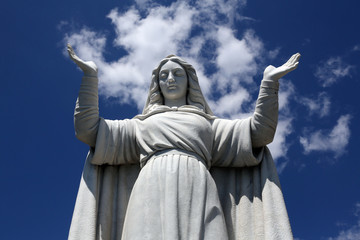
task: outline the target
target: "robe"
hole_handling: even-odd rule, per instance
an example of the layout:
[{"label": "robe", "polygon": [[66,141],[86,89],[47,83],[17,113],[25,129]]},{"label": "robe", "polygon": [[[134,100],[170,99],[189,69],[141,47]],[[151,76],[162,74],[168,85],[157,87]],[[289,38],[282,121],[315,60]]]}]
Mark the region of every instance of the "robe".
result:
[{"label": "robe", "polygon": [[[263,81],[254,117],[242,120],[226,120],[207,115],[195,107],[185,106],[178,108],[161,107],[151,115],[132,119],[111,121],[96,117],[96,106],[89,107],[95,102],[89,91],[95,92],[96,80],[83,80],[76,111],[78,121],[86,120],[86,125],[74,123],[79,138],[91,146],[84,168],[69,234],[69,239],[292,239],[291,231],[276,169],[268,149],[264,144],[272,139],[271,132],[276,124],[277,118],[268,106],[273,106],[277,92],[276,84]],[[83,134],[84,130],[79,128],[88,129],[87,134]]]}]

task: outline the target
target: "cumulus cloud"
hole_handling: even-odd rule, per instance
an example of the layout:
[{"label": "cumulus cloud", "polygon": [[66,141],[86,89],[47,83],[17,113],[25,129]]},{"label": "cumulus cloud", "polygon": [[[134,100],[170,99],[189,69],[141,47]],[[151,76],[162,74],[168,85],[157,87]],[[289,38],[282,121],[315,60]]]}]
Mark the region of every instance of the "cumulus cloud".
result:
[{"label": "cumulus cloud", "polygon": [[212,108],[215,112],[221,116],[226,116],[230,118],[233,118],[233,116],[241,111],[241,107],[242,103],[249,101],[249,97],[250,97],[249,93],[243,88],[239,88],[237,91],[227,94],[220,98],[219,100],[212,104]]},{"label": "cumulus cloud", "polygon": [[[148,6],[145,14],[141,14],[139,9],[135,6],[124,12],[114,9],[107,16],[111,21],[115,29],[116,37],[113,42],[114,46],[124,49],[127,54],[112,62],[107,62],[104,58],[106,38],[103,34],[84,28],[77,32],[66,35],[65,40],[73,46],[80,57],[86,60],[92,60],[98,65],[100,82],[99,87],[100,94],[105,96],[118,98],[121,103],[135,102],[140,110],[145,102],[151,71],[162,58],[172,53],[182,56],[194,65],[197,70],[203,91],[211,101],[223,104],[228,97],[233,95],[239,106],[249,93],[238,84],[242,80],[252,82],[252,78],[257,71],[257,64],[255,60],[263,49],[262,43],[253,32],[247,30],[241,39],[236,38],[234,32],[228,24],[235,19],[234,7],[230,7],[229,2],[238,4],[234,6],[241,7],[245,1],[229,1],[216,0],[201,2],[197,1],[190,6],[186,1],[176,1],[168,6],[158,5],[152,1],[137,1],[138,8]],[[204,70],[210,65],[218,70],[210,75]],[[226,89],[214,100],[211,93]],[[221,18],[219,14],[224,15],[226,20],[222,25],[218,23]],[[218,115],[227,114],[227,110],[221,110]],[[203,53],[205,50],[211,54],[205,58]],[[198,32],[190,34],[195,27]],[[202,24],[205,17],[208,24]],[[213,51],[208,51],[208,47],[213,47]],[[241,97],[235,95],[241,93]]]},{"label": "cumulus cloud", "polygon": [[330,237],[329,240],[356,240],[360,239],[360,221],[358,221],[357,224],[346,230],[341,231],[337,237]]},{"label": "cumulus cloud", "polygon": [[216,39],[219,44],[217,50],[216,63],[219,69],[218,73],[215,75],[218,86],[223,90],[228,87],[237,88],[240,82],[249,82],[253,81],[253,76],[258,72],[258,63],[255,61],[263,50],[263,44],[255,35],[253,31],[248,31],[244,34],[243,39],[240,40],[235,37],[233,31],[226,27],[219,27],[216,35]]},{"label": "cumulus cloud", "polygon": [[[356,240],[360,239],[360,218],[359,218],[356,224],[345,230],[340,231],[337,237],[331,237],[327,239],[329,240]],[[355,204],[355,211],[354,215],[358,217],[359,217],[360,207],[360,202],[359,202]]]},{"label": "cumulus cloud", "polygon": [[355,45],[352,50],[355,51],[360,51],[360,44],[356,45]]},{"label": "cumulus cloud", "polygon": [[[248,18],[239,14],[239,9],[247,4],[247,0],[197,0],[194,4],[199,12],[198,17],[202,24],[205,22],[207,26],[219,23],[226,25],[232,25],[235,20],[240,19],[244,19],[248,20]],[[207,21],[202,21],[206,19]]]},{"label": "cumulus cloud", "polygon": [[355,210],[354,214],[355,216],[360,217],[360,202],[357,202],[355,205]]},{"label": "cumulus cloud", "polygon": [[279,119],[274,139],[272,143],[268,145],[269,148],[276,163],[278,172],[281,173],[288,164],[288,160],[286,157],[290,144],[287,137],[293,132],[293,117],[292,112],[290,108],[290,101],[294,98],[295,92],[295,87],[289,80],[285,79],[280,81],[279,102]]},{"label": "cumulus cloud", "polygon": [[321,63],[320,63],[315,72],[315,76],[319,79],[319,81],[323,87],[327,87],[330,86],[336,82],[340,79],[346,77],[351,76],[351,72],[352,66],[345,63],[341,57],[332,57],[327,60]]},{"label": "cumulus cloud", "polygon": [[320,117],[324,117],[328,115],[330,111],[330,107],[331,103],[330,98],[325,92],[320,92],[322,93],[319,93],[316,99],[309,98],[307,97],[301,97],[297,98],[297,101],[301,104],[307,107],[309,111],[309,115],[313,115],[315,114],[319,116]]},{"label": "cumulus cloud", "polygon": [[149,7],[153,4],[151,0],[135,0],[135,2],[139,8],[139,9],[144,10]]},{"label": "cumulus cloud", "polygon": [[109,97],[114,97],[118,98],[120,102],[135,103],[141,110],[146,98],[152,70],[160,59],[172,53],[179,54],[184,41],[188,38],[192,25],[192,18],[194,14],[194,10],[186,4],[177,2],[167,7],[162,6],[151,9],[145,17],[141,17],[141,15],[137,9],[132,8],[122,14],[115,8],[106,16],[110,18],[115,29],[116,34],[116,38],[112,43],[117,47],[123,48],[128,54],[119,58],[117,61],[107,62],[104,58],[106,37],[94,31],[89,30],[85,28],[76,33],[70,34],[65,37],[65,41],[73,45],[76,51],[81,58],[94,61],[98,65],[100,82],[99,87],[100,94]]},{"label": "cumulus cloud", "polygon": [[97,33],[86,28],[82,28],[78,33],[74,33],[70,35],[66,35],[65,37],[65,41],[76,47],[77,52],[82,58],[87,59],[92,59],[100,63],[103,62],[103,57],[102,53],[104,52],[106,41],[106,39],[104,35]]},{"label": "cumulus cloud", "polygon": [[284,119],[279,120],[275,136],[273,142],[268,146],[272,154],[272,155],[276,162],[279,173],[281,173],[283,169],[284,169],[288,162],[285,158],[281,163],[277,161],[282,157],[285,157],[289,148],[289,144],[286,140],[286,138],[289,134],[293,132],[292,122],[293,118],[286,118]]},{"label": "cumulus cloud", "polygon": [[[181,56],[193,64],[197,70],[203,92],[207,97],[214,110],[219,116],[241,114],[243,102],[248,102],[252,92],[241,87],[241,83],[254,84],[253,76],[258,72],[258,65],[257,60],[264,49],[262,42],[252,30],[247,30],[239,39],[231,24],[238,17],[235,10],[245,5],[246,1],[242,0],[221,0],[195,1],[191,5],[184,1],[176,1],[166,7],[149,0],[138,0],[136,5],[124,12],[114,9],[107,16],[112,22],[116,35],[113,45],[126,51],[126,55],[120,57],[117,61],[107,62],[104,57],[106,43],[108,40],[104,34],[84,28],[77,32],[66,35],[64,40],[72,45],[80,57],[86,60],[92,60],[98,65],[100,82],[99,87],[100,94],[107,97],[115,97],[122,103],[134,102],[141,111],[146,98],[151,72],[159,60],[172,53]],[[236,112],[230,109],[229,103],[237,103]],[[145,14],[140,11],[147,6]],[[209,75],[207,69],[213,69]],[[215,91],[221,93],[214,95]],[[205,19],[207,24],[203,24]]]},{"label": "cumulus cloud", "polygon": [[290,100],[295,97],[295,87],[292,82],[286,79],[280,79],[279,101],[279,107],[280,113],[283,116],[291,114],[289,111],[292,109],[289,109]]},{"label": "cumulus cloud", "polygon": [[335,158],[339,157],[344,153],[350,137],[350,130],[349,126],[351,117],[351,115],[342,115],[338,120],[336,125],[333,129],[329,131],[319,130],[309,134],[306,136],[300,138],[300,142],[304,148],[305,154],[309,153],[313,151],[329,151],[335,153]]},{"label": "cumulus cloud", "polygon": [[[250,116],[255,106],[255,98],[261,79],[253,79],[261,70],[264,60],[270,60],[278,54],[279,50],[266,50],[262,41],[252,29],[242,29],[241,33],[234,29],[233,21],[241,21],[247,18],[239,15],[240,9],[246,4],[246,0],[223,0],[189,1],[175,1],[168,5],[162,5],[150,0],[136,0],[136,5],[123,12],[116,9],[111,10],[107,17],[111,20],[116,35],[114,39],[107,39],[106,34],[86,28],[66,35],[64,41],[71,44],[79,56],[85,60],[93,60],[99,67],[99,93],[106,97],[115,97],[121,103],[135,103],[140,112],[143,107],[147,96],[152,70],[161,59],[170,54],[175,54],[184,58],[196,68],[202,90],[215,114],[221,117],[232,118],[240,118]],[[283,117],[279,124],[278,130],[273,145],[274,157],[281,157],[286,155],[287,148],[285,139],[292,130],[291,125],[291,119]],[[126,53],[116,60],[110,62],[105,59],[106,48],[109,43],[113,45],[115,50],[120,49]],[[280,91],[280,110],[286,109],[291,91],[289,86],[287,91]]]}]

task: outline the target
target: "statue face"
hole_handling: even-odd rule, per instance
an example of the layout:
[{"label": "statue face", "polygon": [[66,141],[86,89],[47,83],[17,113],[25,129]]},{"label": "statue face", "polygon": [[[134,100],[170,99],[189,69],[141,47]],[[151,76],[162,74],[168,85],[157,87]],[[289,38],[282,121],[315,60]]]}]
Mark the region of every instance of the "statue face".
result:
[{"label": "statue face", "polygon": [[162,93],[165,99],[172,100],[179,100],[186,97],[188,81],[186,72],[180,64],[171,61],[169,61],[161,67],[159,74],[159,85]]}]

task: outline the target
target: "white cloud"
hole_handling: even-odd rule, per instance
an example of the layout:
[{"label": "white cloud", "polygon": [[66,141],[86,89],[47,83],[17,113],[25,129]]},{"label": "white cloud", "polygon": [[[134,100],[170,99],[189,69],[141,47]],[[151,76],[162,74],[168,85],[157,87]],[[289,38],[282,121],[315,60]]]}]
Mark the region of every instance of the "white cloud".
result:
[{"label": "white cloud", "polygon": [[208,20],[206,21],[201,21],[202,24],[206,23],[207,24],[213,24],[216,22],[220,22],[225,25],[232,25],[235,20],[246,20],[249,18],[239,15],[239,8],[245,6],[248,0],[199,0],[195,1],[195,5],[199,12],[199,18],[202,20]]},{"label": "white cloud", "polygon": [[269,59],[275,59],[278,55],[280,51],[280,48],[275,48],[277,49],[270,50],[268,53]]},{"label": "white cloud", "polygon": [[353,67],[352,66],[345,63],[341,57],[332,57],[327,60],[319,65],[315,71],[315,75],[319,80],[323,87],[327,87],[333,84],[339,80],[340,79],[346,77],[351,76],[350,72]]},{"label": "white cloud", "polygon": [[287,160],[283,160],[281,163],[276,160],[280,159],[282,157],[286,157],[287,152],[289,148],[289,143],[285,140],[287,140],[287,136],[293,132],[292,122],[292,118],[286,118],[284,119],[279,120],[275,136],[273,142],[270,144],[268,146],[274,159],[277,164],[277,167],[280,174],[283,169],[284,169],[287,163]]},{"label": "white cloud", "polygon": [[[327,239],[329,240],[359,240],[360,238],[360,219],[358,219],[357,223],[345,230],[340,231],[337,237],[331,237]],[[360,207],[360,202],[359,202],[355,204],[355,210],[356,208],[354,215],[358,217],[359,217]]]},{"label": "white cloud", "polygon": [[337,237],[330,237],[329,240],[359,240],[360,238],[360,221],[358,221],[358,223],[350,228],[346,230],[341,231]]},{"label": "white cloud", "polygon": [[282,115],[288,115],[290,110],[289,107],[289,102],[295,95],[295,88],[292,82],[286,79],[280,79],[279,102],[279,110]]},{"label": "white cloud", "polygon": [[218,73],[216,75],[218,85],[222,89],[230,86],[235,89],[241,81],[248,82],[253,82],[252,77],[258,72],[258,66],[255,60],[258,58],[263,49],[263,43],[256,37],[252,31],[245,32],[243,39],[240,40],[235,37],[233,31],[226,27],[219,27],[216,35],[219,44],[217,51],[216,63],[219,69]]},{"label": "white cloud", "polygon": [[355,45],[352,50],[355,51],[360,51],[360,44],[356,45]]},{"label": "white cloud", "polygon": [[357,202],[355,205],[355,209],[354,214],[355,216],[360,217],[360,202]]},{"label": "white cloud", "polygon": [[221,116],[227,116],[231,118],[232,118],[232,115],[239,114],[237,113],[241,112],[241,107],[243,103],[249,101],[250,96],[248,92],[244,88],[240,88],[235,92],[234,92],[227,94],[222,97],[212,105],[212,107],[213,111],[214,111]]},{"label": "white cloud", "polygon": [[152,1],[150,0],[135,0],[135,2],[140,9],[142,10],[146,10],[146,8],[150,7],[152,5]]},{"label": "white cloud", "polygon": [[76,47],[77,53],[79,55],[83,58],[87,60],[92,60],[96,62],[96,63],[100,63],[104,60],[103,59],[102,53],[104,52],[106,41],[106,39],[104,35],[97,33],[86,28],[82,28],[79,33],[74,33],[70,35],[66,35],[65,37],[65,41]]},{"label": "white cloud", "polygon": [[330,151],[335,153],[335,158],[340,156],[344,153],[350,137],[350,131],[349,127],[351,116],[349,115],[343,115],[338,119],[337,124],[331,131],[327,131],[319,130],[309,134],[306,134],[309,136],[300,137],[300,142],[303,146],[306,154],[315,151]]},{"label": "white cloud", "polygon": [[189,5],[179,3],[175,3],[168,7],[162,6],[150,9],[146,17],[142,18],[136,9],[132,8],[124,13],[119,13],[117,9],[113,9],[108,16],[112,21],[117,36],[114,42],[115,46],[121,47],[127,51],[128,55],[122,57],[118,60],[113,62],[106,62],[103,56],[105,49],[106,38],[102,35],[84,28],[78,33],[65,36],[65,41],[69,42],[73,46],[80,57],[87,60],[91,59],[98,65],[100,84],[99,82],[100,94],[109,97],[114,97],[118,98],[120,102],[135,102],[140,110],[145,102],[147,95],[147,89],[149,85],[152,71],[158,61],[164,57],[172,53],[181,55],[181,50],[182,42],[188,38],[192,25],[192,19],[194,12]]},{"label": "white cloud", "polygon": [[290,101],[294,98],[295,92],[295,88],[291,81],[285,79],[280,80],[279,101],[279,119],[275,136],[273,142],[270,144],[268,146],[276,163],[278,172],[281,173],[288,164],[288,160],[286,157],[290,144],[288,140],[288,136],[293,132],[293,119],[292,112],[290,108]]},{"label": "white cloud", "polygon": [[[220,111],[216,114],[236,114],[227,103],[237,101],[239,106],[252,93],[238,85],[241,80],[253,84],[253,76],[257,73],[258,67],[256,60],[264,49],[262,42],[251,30],[246,31],[241,39],[237,38],[229,23],[236,18],[234,9],[242,7],[247,1],[220,0],[197,1],[190,6],[186,1],[176,1],[168,6],[162,6],[152,1],[140,0],[136,2],[139,10],[134,6],[125,12],[121,12],[117,9],[113,9],[107,17],[111,19],[116,33],[116,37],[113,42],[114,46],[124,49],[127,53],[116,61],[108,62],[104,59],[106,36],[86,28],[65,37],[65,41],[69,42],[73,46],[80,57],[86,60],[92,60],[99,66],[100,94],[105,96],[118,98],[120,102],[135,102],[139,110],[142,109],[147,93],[151,72],[161,58],[173,53],[183,57],[193,64],[196,68],[204,94],[212,101],[222,104],[223,108],[215,106]],[[205,70],[210,64],[217,69],[209,76]],[[212,93],[222,91],[216,99],[211,99]],[[141,7],[149,7],[145,13],[140,14]],[[208,54],[207,58],[203,57],[205,49]],[[197,29],[196,33],[190,34],[195,27]],[[238,115],[242,109],[238,107]],[[231,98],[235,101],[224,101],[230,99]],[[222,21],[225,15],[226,22]],[[208,47],[215,48],[210,51]],[[206,25],[202,20],[206,19]]]},{"label": "white cloud", "polygon": [[[152,70],[161,59],[170,54],[177,54],[193,64],[196,69],[202,89],[216,115],[229,118],[242,118],[252,115],[255,100],[252,96],[257,93],[260,80],[253,77],[261,71],[260,67],[266,59],[271,59],[278,54],[279,48],[272,51],[265,50],[263,43],[252,29],[243,29],[243,35],[235,31],[232,24],[236,20],[247,18],[239,15],[239,10],[246,4],[246,0],[209,0],[203,1],[197,0],[190,5],[188,1],[176,1],[166,6],[160,5],[150,0],[137,0],[135,5],[126,11],[121,12],[117,9],[111,10],[107,17],[111,20],[116,36],[114,40],[107,39],[105,35],[87,28],[66,36],[64,40],[72,45],[79,56],[85,60],[93,60],[99,68],[99,93],[106,97],[115,97],[122,103],[135,103],[140,111],[145,103]],[[275,158],[285,156],[287,151],[286,138],[291,131],[291,118],[286,118],[283,113],[273,145]],[[115,61],[109,62],[105,60],[106,46],[108,42],[113,43],[115,51],[120,48],[127,53]],[[289,87],[280,92],[280,109],[284,114],[290,95],[290,85],[285,85]]]},{"label": "white cloud", "polygon": [[309,111],[309,115],[317,114],[318,115],[321,117],[327,116],[329,114],[330,110],[330,106],[331,104],[329,96],[324,92],[320,92],[317,98],[318,99],[313,99],[305,97],[301,97],[297,98],[297,101],[307,107]]}]

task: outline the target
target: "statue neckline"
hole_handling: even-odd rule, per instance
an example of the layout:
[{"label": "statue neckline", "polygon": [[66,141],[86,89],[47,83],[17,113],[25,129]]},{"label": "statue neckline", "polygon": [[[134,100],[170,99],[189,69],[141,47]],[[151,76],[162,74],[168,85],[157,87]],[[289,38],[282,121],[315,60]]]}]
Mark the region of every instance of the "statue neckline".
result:
[{"label": "statue neckline", "polygon": [[133,118],[143,120],[153,115],[166,112],[175,112],[177,111],[186,112],[198,114],[210,120],[210,119],[214,119],[217,118],[216,116],[205,113],[203,110],[195,106],[191,105],[185,105],[178,107],[175,106],[171,107],[164,105],[158,105],[150,112],[144,115],[142,114],[137,115]]}]

